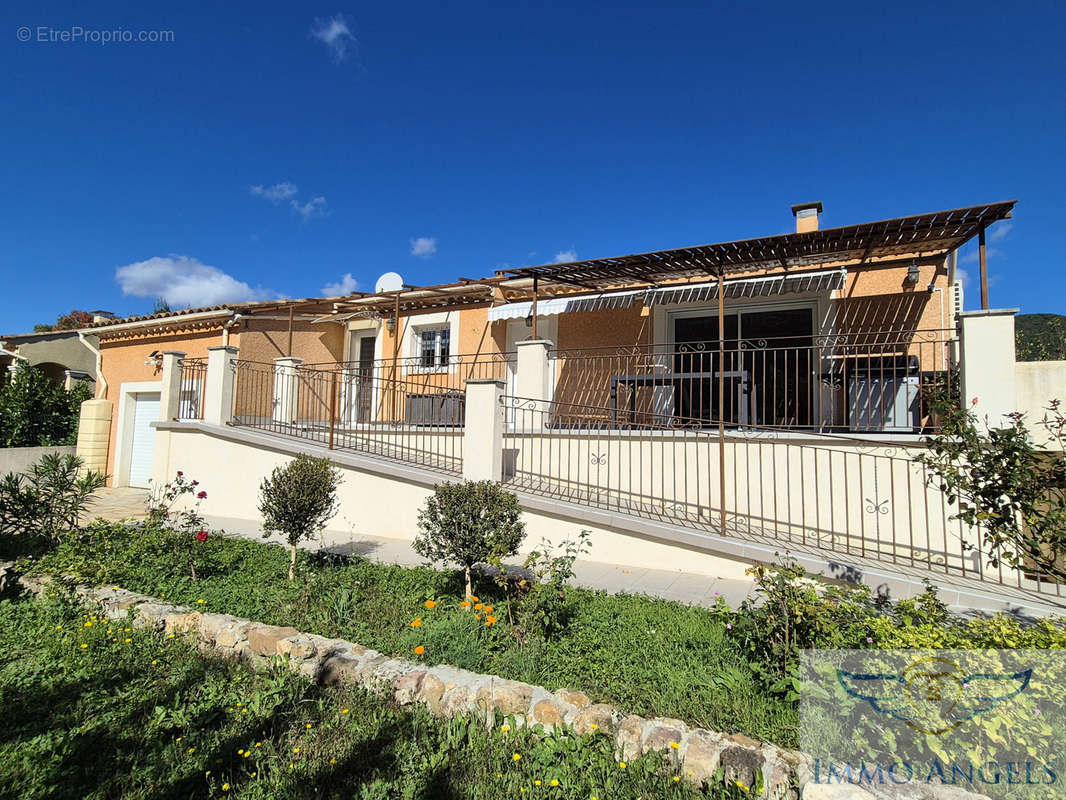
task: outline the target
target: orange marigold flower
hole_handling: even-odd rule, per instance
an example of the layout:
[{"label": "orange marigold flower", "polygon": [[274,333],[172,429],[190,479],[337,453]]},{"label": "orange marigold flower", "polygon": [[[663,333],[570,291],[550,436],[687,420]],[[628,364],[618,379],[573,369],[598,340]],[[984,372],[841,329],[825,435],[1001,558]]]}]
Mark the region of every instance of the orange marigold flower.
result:
[{"label": "orange marigold flower", "polygon": [[471,599],[472,601],[476,603],[479,602],[479,598],[477,596],[473,596],[472,594]]},{"label": "orange marigold flower", "polygon": [[483,604],[479,603],[474,604],[474,609],[479,611],[483,609]]},{"label": "orange marigold flower", "polygon": [[496,623],[497,619],[493,616],[487,616],[486,621],[486,626],[490,626]]},{"label": "orange marigold flower", "polygon": [[475,619],[480,620],[482,616],[481,614],[475,614]]},{"label": "orange marigold flower", "polygon": [[459,605],[462,607],[466,608],[470,606],[471,605],[469,601],[465,600],[462,600]]},{"label": "orange marigold flower", "polygon": [[411,625],[409,626],[416,628],[421,626],[422,624],[422,618],[417,618],[409,624]]},{"label": "orange marigold flower", "polygon": [[428,609],[432,609],[437,605],[436,601],[432,600],[428,600],[424,602],[424,606]]},{"label": "orange marigold flower", "polygon": [[414,647],[413,652],[417,655],[423,655],[425,652],[425,647],[421,645]]},{"label": "orange marigold flower", "polygon": [[493,606],[489,605],[485,605],[483,610],[487,613],[489,613],[493,612],[494,608]]}]

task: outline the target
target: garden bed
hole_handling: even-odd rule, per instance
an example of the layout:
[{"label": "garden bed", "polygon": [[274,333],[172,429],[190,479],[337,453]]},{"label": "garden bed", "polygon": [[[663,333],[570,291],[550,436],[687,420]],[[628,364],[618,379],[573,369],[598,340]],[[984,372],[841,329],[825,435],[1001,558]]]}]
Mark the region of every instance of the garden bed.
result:
[{"label": "garden bed", "polygon": [[655,754],[624,765],[617,762],[609,736],[516,729],[489,731],[470,717],[436,721],[421,710],[399,709],[384,698],[349,687],[319,687],[285,669],[254,670],[238,662],[211,658],[182,639],[96,615],[57,590],[51,598],[0,602],[0,782],[6,796],[25,798],[356,797],[366,800],[400,797],[464,797],[497,800],[500,796],[641,798],[744,797],[744,791],[732,785],[697,791],[663,767],[662,759]]}]

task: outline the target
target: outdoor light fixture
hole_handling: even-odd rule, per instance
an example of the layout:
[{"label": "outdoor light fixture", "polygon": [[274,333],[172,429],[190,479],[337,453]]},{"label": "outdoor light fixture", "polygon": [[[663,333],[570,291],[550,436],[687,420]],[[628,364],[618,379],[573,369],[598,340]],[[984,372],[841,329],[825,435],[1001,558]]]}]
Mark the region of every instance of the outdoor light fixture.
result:
[{"label": "outdoor light fixture", "polygon": [[394,333],[396,326],[396,321],[394,317],[390,317],[386,319],[386,327],[389,333]]},{"label": "outdoor light fixture", "polygon": [[919,267],[916,262],[912,262],[908,269],[905,281],[907,285],[913,286],[917,284],[919,279]]},{"label": "outdoor light fixture", "polygon": [[533,322],[533,314],[531,313],[525,317],[525,321],[526,327],[532,328]]}]

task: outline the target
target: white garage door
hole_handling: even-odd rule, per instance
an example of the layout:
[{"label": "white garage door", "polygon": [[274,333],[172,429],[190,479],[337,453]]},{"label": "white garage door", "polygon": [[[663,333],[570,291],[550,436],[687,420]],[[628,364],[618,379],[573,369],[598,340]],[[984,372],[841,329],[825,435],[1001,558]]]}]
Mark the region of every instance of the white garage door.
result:
[{"label": "white garage door", "polygon": [[149,425],[159,419],[160,401],[160,393],[137,393],[134,397],[133,431],[130,461],[129,486],[147,488],[152,474],[155,436],[155,430]]}]

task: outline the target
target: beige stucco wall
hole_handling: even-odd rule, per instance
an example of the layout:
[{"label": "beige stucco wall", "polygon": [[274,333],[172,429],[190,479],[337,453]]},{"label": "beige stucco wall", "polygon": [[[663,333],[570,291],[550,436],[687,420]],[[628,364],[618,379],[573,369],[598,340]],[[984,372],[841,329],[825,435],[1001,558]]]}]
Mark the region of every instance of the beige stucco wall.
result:
[{"label": "beige stucco wall", "polygon": [[1066,414],[1066,361],[1041,361],[1039,362],[1017,362],[1015,366],[1015,385],[1017,410],[1025,415],[1025,423],[1034,436],[1034,440],[1042,446],[1051,443],[1046,431],[1038,424],[1044,417],[1050,400],[1058,400],[1064,404],[1060,408],[1060,413]]},{"label": "beige stucco wall", "polygon": [[[260,482],[275,467],[287,463],[292,456],[195,431],[163,431],[157,431],[155,481],[164,481],[178,470],[197,480],[208,494],[200,510],[209,517],[259,520],[257,495]],[[543,538],[555,543],[576,538],[583,528],[592,531],[592,549],[588,559],[642,568],[668,569],[728,578],[743,578],[749,563],[623,533],[617,530],[589,525],[582,521],[526,510],[522,516],[527,528],[524,553],[536,547]],[[330,546],[359,540],[362,535],[412,540],[417,533],[417,512],[431,492],[430,487],[381,474],[341,465],[343,479],[339,492],[340,510],[325,532],[323,541]]]}]

